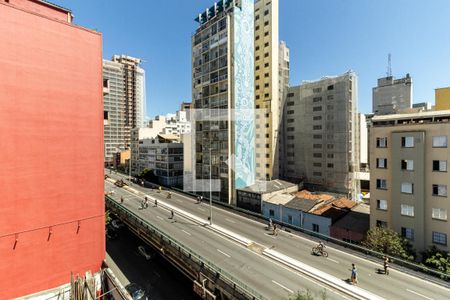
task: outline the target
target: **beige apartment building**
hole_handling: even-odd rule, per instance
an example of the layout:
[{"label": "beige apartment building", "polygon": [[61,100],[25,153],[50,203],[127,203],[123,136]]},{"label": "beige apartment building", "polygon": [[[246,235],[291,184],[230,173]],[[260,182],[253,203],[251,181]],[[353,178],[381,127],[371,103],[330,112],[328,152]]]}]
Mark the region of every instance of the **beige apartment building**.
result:
[{"label": "beige apartment building", "polygon": [[443,250],[449,251],[448,238],[450,231],[447,215],[450,205],[448,197],[448,185],[450,181],[450,175],[448,171],[448,162],[450,158],[450,153],[448,147],[448,138],[450,131],[450,110],[400,114],[373,117],[370,135],[371,193],[370,218],[371,227],[380,226],[391,228],[406,238],[410,240],[416,251],[422,251],[430,246],[434,245]]},{"label": "beige apartment building", "polygon": [[255,50],[255,97],[256,119],[256,178],[266,180],[274,179],[279,177],[278,152],[279,138],[281,115],[283,104],[284,92],[287,88],[289,77],[289,50],[284,42],[279,43],[279,29],[278,25],[279,7],[279,0],[255,0],[255,19],[255,40],[254,44]]}]

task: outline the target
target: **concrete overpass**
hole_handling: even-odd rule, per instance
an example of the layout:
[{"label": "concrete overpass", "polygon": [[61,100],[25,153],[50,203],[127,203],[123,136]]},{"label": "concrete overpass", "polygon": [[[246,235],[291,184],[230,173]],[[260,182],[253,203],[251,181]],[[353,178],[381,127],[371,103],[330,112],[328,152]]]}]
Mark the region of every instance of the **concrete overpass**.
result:
[{"label": "concrete overpass", "polygon": [[[108,200],[109,207],[126,210],[135,220],[136,231],[156,247],[162,246],[151,242],[153,237],[137,226],[141,222],[176,242],[171,244],[188,248],[192,258],[196,254],[197,263],[188,263],[194,270],[186,271],[190,267],[180,266],[180,269],[203,286],[203,282],[209,285],[209,291],[221,290],[221,295],[233,298],[278,299],[286,299],[296,291],[308,289],[318,294],[325,291],[330,299],[406,299],[450,299],[450,293],[445,283],[437,284],[421,279],[420,274],[410,275],[398,270],[392,269],[389,276],[377,274],[376,270],[381,267],[381,262],[375,263],[356,253],[347,253],[330,245],[326,246],[330,255],[327,259],[311,255],[311,249],[318,241],[300,235],[282,232],[277,236],[273,236],[264,229],[264,224],[217,207],[213,208],[213,226],[208,226],[209,206],[202,204],[196,204],[195,198],[172,192],[172,199],[166,199],[166,192],[159,193],[155,190],[143,188],[133,184],[131,187],[117,188],[112,183],[123,176],[113,174],[111,179],[105,181],[105,191],[116,191]],[[359,283],[357,287],[348,284],[345,280],[349,278],[351,263],[356,263],[359,275]],[[138,209],[145,194],[150,200],[150,207],[146,209]],[[188,262],[189,255],[171,255],[180,261]],[[169,219],[171,209],[175,212],[175,220]],[[158,199],[158,207],[153,207],[154,199]],[[125,199],[123,204],[118,203],[121,196]],[[217,270],[221,271],[224,275],[217,275]],[[217,276],[224,280],[218,282]],[[205,266],[211,266],[207,271]]]}]

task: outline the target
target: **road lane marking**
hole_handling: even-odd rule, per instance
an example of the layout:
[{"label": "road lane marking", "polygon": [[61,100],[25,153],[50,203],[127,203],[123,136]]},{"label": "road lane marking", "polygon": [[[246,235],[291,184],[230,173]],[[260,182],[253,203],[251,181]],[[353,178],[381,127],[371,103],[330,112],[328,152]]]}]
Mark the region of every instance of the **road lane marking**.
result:
[{"label": "road lane marking", "polygon": [[229,258],[231,258],[231,256],[224,252],[218,249],[217,250],[217,251]]},{"label": "road lane marking", "polygon": [[279,286],[287,291],[292,294],[294,293],[294,292],[281,284],[273,280],[272,281],[273,283]]},{"label": "road lane marking", "polygon": [[326,259],[329,260],[338,264],[339,264],[339,261],[329,258]]},{"label": "road lane marking", "polygon": [[188,232],[184,230],[182,230],[183,232],[190,236],[192,235]]},{"label": "road lane marking", "polygon": [[158,216],[156,217],[159,219],[164,220],[162,217]]},{"label": "road lane marking", "polygon": [[408,289],[405,289],[409,292],[415,294],[426,299],[433,300],[433,298],[428,297],[412,290]]},{"label": "road lane marking", "polygon": [[225,219],[225,220],[232,223],[236,223],[236,222],[230,219],[226,218]]},{"label": "road lane marking", "polygon": [[206,211],[202,208],[198,207],[199,210],[204,211]]}]

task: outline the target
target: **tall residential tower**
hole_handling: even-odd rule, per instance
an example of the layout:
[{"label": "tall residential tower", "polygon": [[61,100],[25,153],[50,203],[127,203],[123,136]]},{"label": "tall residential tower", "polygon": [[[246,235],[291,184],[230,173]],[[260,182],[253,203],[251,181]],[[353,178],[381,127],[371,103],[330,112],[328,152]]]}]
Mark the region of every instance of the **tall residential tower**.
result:
[{"label": "tall residential tower", "polygon": [[228,203],[235,204],[235,189],[253,184],[255,179],[255,162],[254,147],[255,139],[254,108],[254,7],[253,0],[243,0],[239,1],[225,0],[218,2],[197,17],[199,26],[192,38],[192,77],[193,105],[195,109],[192,117],[195,125],[192,130],[195,140],[192,144],[195,155],[195,168],[193,168],[194,188],[196,192],[204,192],[205,197],[209,197],[209,185],[200,190],[197,182],[208,183],[212,179],[221,186],[214,189],[213,199]]},{"label": "tall residential tower", "polygon": [[104,113],[106,121],[104,129],[105,157],[105,163],[110,164],[115,153],[125,149],[129,149],[131,141],[130,140],[131,129],[143,127],[144,123],[145,109],[145,71],[140,67],[141,59],[123,55],[114,55],[111,61],[107,60],[103,60],[103,71],[104,85],[108,87],[108,91],[104,96]]},{"label": "tall residential tower", "polygon": [[412,107],[413,99],[412,79],[408,73],[405,78],[396,79],[392,76],[378,79],[378,86],[373,88],[373,114],[378,115],[393,114]]}]

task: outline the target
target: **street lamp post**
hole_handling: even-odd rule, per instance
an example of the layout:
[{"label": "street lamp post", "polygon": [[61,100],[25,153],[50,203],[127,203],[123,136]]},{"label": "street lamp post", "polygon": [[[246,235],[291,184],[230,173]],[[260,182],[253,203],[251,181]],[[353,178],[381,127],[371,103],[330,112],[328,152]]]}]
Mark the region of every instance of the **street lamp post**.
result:
[{"label": "street lamp post", "polygon": [[210,198],[210,213],[209,222],[211,226],[212,224],[212,149],[211,144],[209,148],[210,164]]}]

